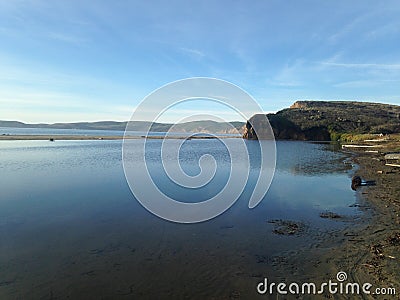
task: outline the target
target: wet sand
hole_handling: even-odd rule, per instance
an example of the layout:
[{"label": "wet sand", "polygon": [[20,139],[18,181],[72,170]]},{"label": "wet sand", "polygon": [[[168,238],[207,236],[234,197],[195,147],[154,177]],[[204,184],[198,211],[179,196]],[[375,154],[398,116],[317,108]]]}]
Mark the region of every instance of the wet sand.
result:
[{"label": "wet sand", "polygon": [[396,288],[397,294],[400,293],[400,178],[400,167],[386,166],[384,156],[381,152],[388,152],[398,149],[400,143],[393,143],[391,144],[383,145],[383,150],[379,153],[369,153],[363,152],[355,154],[354,161],[360,167],[355,173],[364,179],[376,181],[376,186],[370,186],[362,187],[357,190],[361,205],[360,208],[366,212],[367,224],[361,226],[352,231],[348,231],[347,235],[352,234],[353,238],[347,239],[345,246],[349,259],[348,264],[352,267],[352,271],[354,278],[360,281],[368,281],[383,286],[392,286]]}]

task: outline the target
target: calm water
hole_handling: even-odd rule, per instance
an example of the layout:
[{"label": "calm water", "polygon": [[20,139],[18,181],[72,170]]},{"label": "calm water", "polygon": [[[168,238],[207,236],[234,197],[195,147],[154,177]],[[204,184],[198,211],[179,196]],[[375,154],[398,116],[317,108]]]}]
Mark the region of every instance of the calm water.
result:
[{"label": "calm water", "polygon": [[[251,210],[246,206],[257,174],[257,141],[246,141],[252,159],[250,180],[243,194],[231,209],[213,220],[198,224],[183,225],[164,221],[147,212],[134,198],[125,180],[121,159],[121,141],[99,141],[0,141],[0,299],[103,299],[219,298],[254,298],[256,284],[265,276],[285,278],[291,274],[275,274],[273,265],[276,259],[292,251],[318,242],[318,236],[343,227],[346,223],[319,218],[319,214],[327,210],[349,216],[357,216],[360,212],[348,206],[356,201],[350,186],[349,166],[343,162],[346,157],[331,145],[296,142],[277,142],[278,164],[272,186],[260,205]],[[182,201],[201,201],[226,181],[225,171],[229,163],[228,154],[217,140],[190,140],[182,148],[180,160],[184,170],[195,174],[198,168],[196,157],[207,152],[215,157],[221,172],[216,178],[217,182],[205,191],[188,195],[186,190],[169,189],[166,183],[162,183],[167,191]],[[304,230],[300,234],[290,236],[273,234],[274,225],[267,221],[276,219],[291,220],[304,224]],[[150,140],[147,153],[154,176],[162,181],[162,171],[158,173],[160,140]]]}]

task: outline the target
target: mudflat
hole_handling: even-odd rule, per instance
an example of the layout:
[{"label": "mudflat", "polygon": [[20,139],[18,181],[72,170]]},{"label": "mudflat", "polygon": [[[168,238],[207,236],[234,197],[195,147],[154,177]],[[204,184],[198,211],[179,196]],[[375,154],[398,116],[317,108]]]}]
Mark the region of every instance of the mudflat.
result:
[{"label": "mudflat", "polygon": [[[372,298],[376,288],[383,289],[386,293],[395,291],[397,295],[386,295],[384,299],[397,299],[400,289],[400,167],[386,166],[385,153],[392,152],[398,152],[400,148],[400,141],[384,142],[379,152],[370,152],[363,150],[352,150],[352,162],[356,167],[353,175],[360,176],[364,181],[375,182],[371,185],[362,185],[356,189],[357,201],[353,204],[365,213],[361,217],[349,220],[348,225],[344,230],[333,231],[329,235],[321,234],[319,242],[306,249],[287,255],[278,267],[284,274],[292,274],[286,279],[298,282],[313,282],[318,283],[336,280],[336,274],[344,271],[347,275],[346,282],[359,283],[360,287],[364,283],[372,283],[371,295],[363,295],[367,299]],[[334,222],[344,220],[345,216],[336,216],[330,220]],[[348,295],[334,295],[339,299],[348,297]],[[327,298],[333,295],[326,294]]]}]

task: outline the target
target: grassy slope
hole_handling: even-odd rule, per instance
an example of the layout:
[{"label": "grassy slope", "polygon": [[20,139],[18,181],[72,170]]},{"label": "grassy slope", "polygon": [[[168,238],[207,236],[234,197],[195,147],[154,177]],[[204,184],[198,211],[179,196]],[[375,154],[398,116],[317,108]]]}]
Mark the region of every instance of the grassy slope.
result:
[{"label": "grassy slope", "polygon": [[339,139],[342,134],[382,134],[400,133],[400,106],[375,103],[336,101],[327,102],[323,101],[298,101],[291,108],[280,111],[276,115],[285,119],[289,120],[298,126],[303,130],[305,130],[315,127],[322,127],[327,128],[333,140]]}]

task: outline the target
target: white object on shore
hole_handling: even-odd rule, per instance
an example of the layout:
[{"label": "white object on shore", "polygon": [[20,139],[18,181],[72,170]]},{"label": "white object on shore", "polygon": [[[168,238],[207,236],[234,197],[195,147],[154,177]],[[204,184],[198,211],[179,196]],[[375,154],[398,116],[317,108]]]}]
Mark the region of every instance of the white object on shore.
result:
[{"label": "white object on shore", "polygon": [[395,164],[387,163],[384,165],[389,166],[396,167],[400,167],[400,165],[399,164]]},{"label": "white object on shore", "polygon": [[346,145],[342,145],[342,149],[347,148],[378,148],[383,146],[381,145],[357,145],[350,144]]},{"label": "white object on shore", "polygon": [[368,140],[364,140],[364,142],[386,142],[390,140],[388,139],[366,139]]},{"label": "white object on shore", "polygon": [[[390,153],[385,155],[386,164],[384,165],[388,166],[395,167],[400,167],[400,163],[399,165],[400,159],[400,153]],[[388,159],[390,161],[397,161],[397,163],[388,163]]]},{"label": "white object on shore", "polygon": [[400,153],[388,153],[390,154],[386,154],[385,157],[386,160],[400,160]]}]

